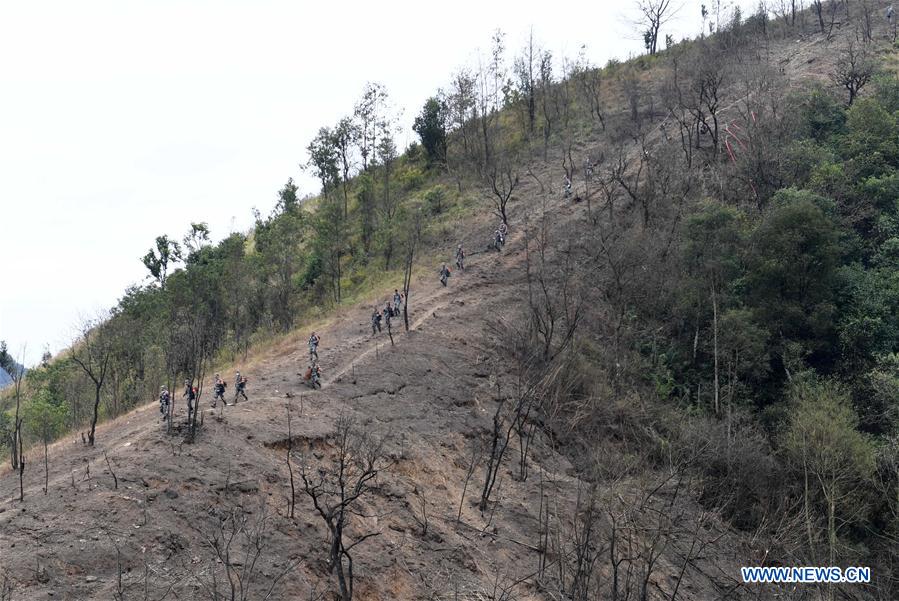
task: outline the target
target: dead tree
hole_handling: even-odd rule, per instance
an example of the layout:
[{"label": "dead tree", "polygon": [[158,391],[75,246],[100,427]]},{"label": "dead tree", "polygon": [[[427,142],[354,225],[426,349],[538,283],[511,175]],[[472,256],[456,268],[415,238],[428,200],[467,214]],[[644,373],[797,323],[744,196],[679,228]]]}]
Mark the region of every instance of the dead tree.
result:
[{"label": "dead tree", "polygon": [[[532,406],[534,386],[519,391],[514,407],[510,410],[509,415],[504,415],[504,410],[506,406],[506,399],[501,396],[500,384],[496,383],[498,402],[493,418],[493,425],[488,451],[484,482],[478,507],[481,512],[485,512],[490,504],[491,498],[506,451],[511,440],[513,431],[521,432],[524,428]],[[525,456],[521,461],[527,461]]]},{"label": "dead tree", "polygon": [[648,226],[650,221],[653,202],[646,185],[644,174],[649,160],[649,154],[643,144],[635,158],[629,157],[623,148],[619,149],[617,161],[609,168],[608,179],[617,184],[623,190],[633,203],[641,209],[642,223],[645,230]]},{"label": "dead tree", "polygon": [[114,483],[114,489],[118,489],[118,479],[113,469],[110,461],[107,454],[106,450],[104,448],[103,453],[106,464],[111,476],[113,477]]},{"label": "dead tree", "polygon": [[540,93],[543,122],[542,126],[543,138],[543,155],[544,161],[547,160],[549,142],[553,129],[553,124],[556,119],[556,115],[553,109],[554,105],[551,101],[551,89],[554,84],[553,80],[552,65],[552,55],[550,51],[544,51],[541,56],[539,64],[540,82]]},{"label": "dead tree", "polygon": [[575,76],[581,96],[586,100],[585,106],[589,109],[589,116],[598,120],[601,126],[603,132],[606,128],[602,99],[602,90],[603,86],[602,73],[601,69],[592,66],[586,58],[582,56],[576,65]]},{"label": "dead tree", "polygon": [[[560,510],[557,503],[553,513],[549,499],[541,492],[541,515],[540,520],[541,540],[540,544],[541,560],[538,574],[543,586],[554,589],[562,598],[581,601],[603,598],[599,593],[596,566],[606,550],[599,539],[600,515],[595,483],[586,490],[579,484],[575,506],[571,512]],[[554,558],[550,564],[546,560],[548,555]],[[552,573],[547,569],[555,567]]]},{"label": "dead tree", "polygon": [[478,443],[474,443],[472,446],[466,471],[466,476],[464,482],[456,519],[456,527],[460,524],[464,503],[464,501],[471,478],[481,459],[483,452],[482,446]]},{"label": "dead tree", "polygon": [[12,582],[6,574],[4,574],[2,580],[0,580],[0,601],[12,601],[13,597],[14,588]]},{"label": "dead tree", "polygon": [[25,348],[23,347],[19,363],[13,362],[13,368],[9,374],[13,381],[13,391],[15,399],[15,409],[12,440],[11,450],[12,458],[12,468],[18,472],[20,493],[20,502],[24,502],[24,488],[23,484],[25,465],[22,430],[23,420],[21,416],[21,398],[22,386],[25,376],[25,369],[24,365],[25,355]]},{"label": "dead tree", "polygon": [[[671,77],[663,84],[662,96],[669,116],[677,125],[677,131],[687,170],[692,168],[694,151],[697,144],[696,139],[697,129],[693,113],[689,110],[683,83],[683,70],[679,59],[676,55],[672,60]],[[667,142],[671,140],[668,131],[663,122],[662,130]]]},{"label": "dead tree", "polygon": [[798,0],[779,0],[778,4],[772,5],[772,9],[774,16],[783,20],[784,24],[791,27],[795,25],[798,6]]},{"label": "dead tree", "polygon": [[827,5],[827,13],[828,22],[825,24],[825,8],[823,0],[812,0],[812,5],[819,24],[820,32],[827,35],[828,40],[831,36],[836,22],[837,12],[839,7],[837,0],[828,0]]},{"label": "dead tree", "polygon": [[846,89],[848,93],[848,106],[852,105],[861,90],[873,77],[875,70],[875,63],[864,48],[859,48],[851,39],[837,61],[832,79],[836,84]]},{"label": "dead tree", "polygon": [[[230,507],[218,515],[212,527],[201,533],[206,546],[211,552],[210,568],[207,577],[194,576],[213,601],[246,601],[258,599],[267,600],[272,598],[277,584],[300,563],[301,559],[291,560],[275,574],[266,569],[265,551],[268,543],[269,520],[263,505],[259,511],[251,512],[239,506]],[[220,571],[224,569],[224,580],[220,581]]]},{"label": "dead tree", "polygon": [[85,320],[81,326],[81,337],[73,346],[71,352],[71,359],[78,365],[93,384],[95,394],[90,431],[88,437],[88,444],[94,445],[96,428],[102,388],[106,378],[112,353],[111,347],[106,338],[101,321],[97,320]]},{"label": "dead tree", "polygon": [[414,501],[409,503],[409,508],[410,514],[421,530],[422,537],[427,537],[430,524],[430,515],[428,507],[428,502],[424,492],[416,486],[413,491]]},{"label": "dead tree", "polygon": [[288,399],[286,406],[287,412],[287,419],[288,433],[286,455],[286,462],[289,474],[290,486],[291,490],[289,502],[289,517],[293,520],[295,512],[295,503],[296,495],[294,475],[292,464],[293,441],[292,432],[291,400]]},{"label": "dead tree", "polygon": [[[528,286],[528,300],[531,326],[539,342],[543,362],[551,362],[571,343],[583,312],[583,296],[576,284],[576,263],[570,239],[566,248],[561,251],[561,266],[551,263],[547,254],[549,247],[549,232],[548,213],[544,207],[535,235],[528,234],[526,241],[526,274]],[[532,237],[535,245],[536,262],[532,260],[531,241]]]},{"label": "dead tree", "polygon": [[496,215],[501,218],[504,224],[508,225],[508,220],[507,207],[516,187],[519,185],[519,176],[517,170],[512,166],[511,162],[505,161],[501,165],[493,164],[488,174],[488,179],[494,196],[493,202]]},{"label": "dead tree", "polygon": [[18,452],[18,456],[19,460],[18,465],[19,487],[20,491],[20,502],[24,502],[24,483],[23,485],[25,466],[26,460],[25,462],[23,443],[23,438],[21,435],[21,421],[20,419],[17,428]]},{"label": "dead tree", "polygon": [[505,432],[505,418],[502,414],[504,406],[504,400],[500,399],[493,417],[493,427],[491,433],[490,451],[487,460],[485,478],[478,507],[482,513],[487,509],[494,486],[495,487],[497,478],[505,452],[509,444],[511,427]]},{"label": "dead tree", "polygon": [[[416,212],[408,232],[405,245],[404,269],[403,290],[404,299],[403,308],[403,315],[405,331],[410,332],[409,315],[409,306],[411,287],[411,282],[414,264],[416,250],[421,240],[421,235],[422,221],[420,212]],[[391,343],[393,343],[392,334],[391,332]]]},{"label": "dead tree", "polygon": [[9,375],[13,382],[13,395],[16,400],[16,411],[13,417],[13,427],[11,435],[9,448],[10,452],[10,462],[14,470],[18,471],[19,467],[20,453],[22,433],[22,420],[21,416],[22,396],[22,382],[25,378],[25,347],[22,347],[22,354],[20,363],[13,362],[13,368]]},{"label": "dead tree", "polygon": [[316,511],[328,529],[329,535],[329,570],[336,577],[338,600],[351,601],[353,594],[353,564],[352,549],[369,538],[379,535],[377,531],[351,536],[347,531],[351,524],[351,517],[360,515],[358,508],[360,501],[372,488],[373,482],[381,471],[389,468],[391,462],[385,453],[383,439],[376,438],[366,431],[360,430],[350,418],[340,417],[337,421],[330,458],[323,459],[313,466],[306,455],[302,461],[300,473],[303,484],[303,491],[310,499]]},{"label": "dead tree", "polygon": [[672,0],[639,0],[637,4],[638,9],[642,16],[640,26],[645,28],[642,32],[646,49],[651,56],[657,53],[660,28],[674,17],[679,7],[672,6]]}]

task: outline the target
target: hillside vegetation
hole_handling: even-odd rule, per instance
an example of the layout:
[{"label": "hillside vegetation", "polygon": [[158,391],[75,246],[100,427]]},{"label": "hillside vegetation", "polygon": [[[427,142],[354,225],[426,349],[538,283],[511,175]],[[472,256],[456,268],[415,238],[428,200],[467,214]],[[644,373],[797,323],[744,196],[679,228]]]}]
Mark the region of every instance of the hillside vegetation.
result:
[{"label": "hillside vegetation", "polygon": [[[27,373],[21,387],[4,391],[0,431],[13,468],[1,478],[0,537],[39,555],[36,568],[24,551],[0,558],[0,599],[37,598],[48,589],[76,598],[601,599],[895,599],[899,593],[899,85],[895,72],[896,31],[883,17],[886,2],[815,2],[808,10],[710,17],[706,36],[663,46],[649,28],[646,55],[599,68],[580,57],[558,60],[531,38],[519,50],[498,31],[478,70],[463,68],[421,108],[414,127],[421,141],[401,153],[395,144],[397,118],[386,89],[370,82],[348,116],[310,140],[308,166],[322,182],[319,196],[301,199],[288,179],[271,214],[256,214],[255,228],[212,243],[205,223],[192,224],[181,242],[162,235],[143,259],[150,283],[129,288],[109,314],[87,322],[71,348]],[[872,584],[780,587],[742,584],[739,565],[871,566]],[[206,411],[212,372],[238,369],[251,376],[250,405]],[[312,327],[324,334],[325,388],[304,392],[305,339]],[[391,338],[369,336],[368,315],[398,288],[407,295],[406,314],[394,318]],[[462,242],[470,261],[442,288],[436,273]],[[183,380],[199,383],[201,411],[188,421],[179,397]],[[164,383],[179,401],[161,425],[153,401]],[[510,237],[501,252],[489,247],[499,221],[509,225]],[[66,520],[66,511],[84,521],[84,534]]]}]

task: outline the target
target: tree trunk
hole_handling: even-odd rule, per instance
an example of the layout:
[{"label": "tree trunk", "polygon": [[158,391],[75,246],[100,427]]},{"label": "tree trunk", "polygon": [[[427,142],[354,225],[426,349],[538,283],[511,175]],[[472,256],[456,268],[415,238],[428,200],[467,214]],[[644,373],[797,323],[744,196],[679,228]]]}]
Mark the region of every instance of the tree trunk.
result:
[{"label": "tree trunk", "polygon": [[20,502],[24,502],[24,488],[23,483],[25,467],[25,461],[21,431],[21,421],[19,421],[17,427],[19,446],[19,478],[20,498]]},{"label": "tree trunk", "polygon": [[95,384],[95,401],[94,403],[92,420],[88,440],[90,446],[94,446],[96,425],[98,420],[98,411],[100,403],[100,396],[101,386]]},{"label": "tree trunk", "polygon": [[9,438],[10,446],[10,453],[11,467],[14,471],[18,469],[18,446],[17,433],[14,428],[13,431]]},{"label": "tree trunk", "polygon": [[20,458],[19,447],[20,449],[19,438],[21,435],[20,430],[18,426],[19,422],[20,408],[20,398],[17,390],[16,399],[16,409],[14,419],[14,428],[12,442],[12,469],[18,469]]},{"label": "tree trunk", "polygon": [[713,344],[714,366],[714,409],[716,416],[719,414],[719,373],[718,350],[718,323],[717,318],[718,314],[717,307],[717,294],[713,285],[711,295],[713,310]]},{"label": "tree trunk", "polygon": [[47,495],[48,493],[49,472],[48,465],[48,442],[44,439],[44,446],[45,454],[44,452],[45,464],[45,479],[44,494]]}]

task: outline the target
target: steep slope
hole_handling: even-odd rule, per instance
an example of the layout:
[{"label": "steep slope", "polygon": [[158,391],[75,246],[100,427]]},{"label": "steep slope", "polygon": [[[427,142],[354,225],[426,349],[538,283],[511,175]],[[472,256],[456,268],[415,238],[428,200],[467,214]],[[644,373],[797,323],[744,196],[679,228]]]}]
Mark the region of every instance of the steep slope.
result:
[{"label": "steep slope", "polygon": [[[498,504],[482,514],[475,505],[483,483],[483,467],[466,479],[473,441],[489,438],[498,390],[514,390],[513,375],[497,354],[496,321],[515,318],[511,310],[524,293],[523,246],[514,221],[511,239],[502,254],[484,252],[472,256],[464,273],[456,271],[446,289],[429,276],[413,286],[412,332],[395,334],[395,347],[384,334],[372,338],[368,323],[369,305],[346,309],[321,331],[326,386],[320,391],[309,391],[300,380],[306,353],[304,345],[262,358],[251,368],[250,402],[213,410],[206,408],[203,430],[195,444],[182,444],[180,437],[166,437],[154,403],[100,427],[96,450],[73,440],[52,447],[48,495],[43,495],[43,471],[36,452],[25,474],[25,504],[19,504],[17,477],[7,471],[0,479],[0,546],[5,549],[1,565],[14,584],[16,599],[75,598],[114,599],[120,585],[128,597],[159,598],[167,592],[180,598],[207,598],[213,570],[223,579],[209,544],[221,530],[221,519],[237,506],[269,518],[255,578],[245,575],[251,598],[259,598],[282,568],[298,562],[275,586],[272,598],[302,599],[333,586],[326,569],[327,534],[307,497],[297,491],[296,519],[286,518],[290,488],[286,463],[287,405],[291,406],[295,449],[312,449],[312,462],[327,453],[338,416],[349,416],[377,436],[384,436],[393,464],[378,476],[376,489],[363,500],[353,531],[381,533],[354,549],[357,598],[364,599],[443,598],[456,590],[466,598],[497,598],[505,586],[519,598],[549,598],[522,581],[539,570],[541,521],[551,502],[559,536],[571,526],[574,501],[586,486],[544,435],[532,441],[530,477],[517,482],[511,460],[498,474]],[[746,552],[723,531],[704,561],[710,564],[685,581],[679,592],[685,598],[712,598],[734,586],[735,567]],[[654,588],[670,591],[689,552],[672,544],[651,571]],[[487,216],[469,228],[468,247],[490,237]],[[455,523],[464,486],[468,486],[460,524]],[[666,480],[659,476],[660,500],[668,494]],[[427,535],[412,516],[422,517],[427,513]],[[570,218],[581,212],[567,207],[555,210]],[[524,188],[519,197],[535,199],[534,189]],[[179,402],[176,416],[183,421],[185,408]]]},{"label": "steep slope", "polygon": [[[650,471],[594,486],[578,478],[572,462],[550,428],[538,428],[530,444],[530,476],[521,482],[515,462],[517,440],[513,439],[499,474],[494,501],[483,513],[475,506],[484,482],[484,441],[489,442],[498,401],[514,398],[517,374],[501,352],[503,323],[518,320],[516,309],[526,294],[522,225],[539,214],[540,195],[529,178],[516,195],[511,240],[502,253],[472,253],[465,273],[456,273],[444,289],[433,274],[414,283],[411,333],[397,333],[392,347],[385,334],[372,338],[368,323],[370,303],[342,309],[320,328],[326,387],[310,392],[300,380],[306,361],[306,345],[278,345],[240,369],[250,376],[250,401],[212,411],[205,399],[204,426],[195,444],[166,436],[153,403],[100,427],[95,450],[71,440],[52,446],[48,493],[44,496],[40,452],[31,453],[24,481],[26,502],[19,504],[16,474],[0,473],[0,583],[8,574],[17,599],[212,598],[210,588],[231,589],[225,567],[213,549],[232,533],[234,513],[248,512],[247,532],[260,536],[235,536],[230,563],[238,590],[232,598],[312,599],[335,586],[327,567],[328,535],[309,499],[297,489],[295,518],[288,517],[290,483],[286,449],[293,445],[295,485],[303,455],[315,470],[333,457],[335,425],[344,416],[384,440],[391,465],[381,472],[351,521],[351,534],[379,533],[353,549],[357,599],[561,599],[540,574],[552,573],[601,599],[613,578],[628,582],[627,598],[721,599],[765,595],[738,584],[739,565],[761,564],[769,549],[727,528],[684,493],[690,483],[668,473]],[[584,208],[550,199],[556,240],[572,234]],[[813,64],[809,75],[819,77],[827,70],[805,58],[821,40],[813,36],[783,55],[791,69]],[[465,224],[465,242],[470,251],[483,246],[493,228],[486,211]],[[579,561],[592,566],[599,554],[614,558],[595,580],[577,584]],[[577,547],[587,527],[602,531],[602,545]],[[600,139],[574,149],[579,155],[603,146]],[[542,181],[551,181],[546,164],[533,167]],[[469,474],[473,450],[482,463]],[[252,561],[255,542],[261,543],[259,561]],[[177,419],[184,421],[184,403],[178,403]],[[264,514],[266,528],[253,529]],[[628,547],[615,555],[614,543]],[[457,240],[446,239],[448,253]]]}]

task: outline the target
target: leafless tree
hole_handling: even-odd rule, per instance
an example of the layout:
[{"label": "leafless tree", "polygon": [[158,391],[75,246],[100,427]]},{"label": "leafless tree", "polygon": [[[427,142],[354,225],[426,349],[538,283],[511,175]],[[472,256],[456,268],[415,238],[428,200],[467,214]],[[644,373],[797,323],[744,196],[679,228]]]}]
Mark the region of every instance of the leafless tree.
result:
[{"label": "leafless tree", "polygon": [[539,64],[539,88],[541,109],[543,124],[543,158],[547,161],[549,142],[550,138],[554,129],[554,124],[556,120],[556,115],[552,101],[552,90],[554,83],[554,78],[552,66],[552,56],[551,52],[547,50],[541,54]]},{"label": "leafless tree", "polygon": [[[406,332],[410,332],[409,313],[409,307],[411,288],[411,282],[416,252],[417,248],[421,241],[422,218],[420,212],[417,212],[413,215],[411,224],[408,228],[405,243],[403,291],[404,298],[403,309],[404,328]],[[391,332],[391,343],[393,341]]]},{"label": "leafless tree", "polygon": [[859,47],[854,41],[850,40],[838,58],[832,78],[834,82],[847,90],[848,94],[848,106],[852,105],[861,90],[872,78],[875,72],[875,64],[866,50]]},{"label": "leafless tree", "polygon": [[[683,80],[684,74],[683,62],[679,56],[675,55],[672,59],[671,73],[664,83],[662,89],[662,96],[668,115],[677,126],[677,133],[685,164],[688,169],[692,168],[694,151],[698,144],[696,140],[698,130],[693,112],[689,109]],[[670,142],[668,122],[664,122],[662,126],[662,131],[665,137],[665,143]]]},{"label": "leafless tree", "polygon": [[362,160],[362,170],[366,171],[376,151],[376,146],[382,117],[387,99],[387,90],[382,84],[375,82],[368,82],[360,99],[357,103],[354,110],[354,118],[355,122],[353,130]]},{"label": "leafless tree", "polygon": [[372,488],[373,483],[381,471],[390,467],[391,463],[384,450],[384,441],[359,428],[351,418],[343,416],[337,419],[331,456],[312,465],[308,456],[304,454],[300,472],[304,492],[311,500],[315,510],[327,527],[329,534],[329,570],[336,576],[339,601],[351,601],[353,594],[353,558],[351,552],[356,546],[381,533],[374,531],[353,536],[347,531],[351,526],[352,516],[360,516],[358,506],[360,501]]},{"label": "leafless tree", "polygon": [[561,252],[560,266],[551,261],[548,254],[551,250],[549,214],[544,205],[539,221],[533,232],[526,232],[526,273],[528,288],[529,322],[538,341],[542,360],[550,363],[570,344],[581,318],[584,300],[576,284],[576,259],[571,239],[567,240],[564,248]]},{"label": "leafless tree", "polygon": [[294,519],[295,510],[296,493],[294,475],[292,463],[293,442],[292,429],[292,423],[291,402],[289,398],[286,404],[287,417],[288,435],[286,447],[286,462],[289,474],[289,478],[291,491],[289,502],[289,518]]},{"label": "leafless tree", "polygon": [[[819,24],[820,32],[829,38],[832,34],[836,21],[840,3],[836,0],[827,0],[826,10],[824,0],[812,0],[812,6]],[[828,19],[825,24],[825,17]]]},{"label": "leafless tree", "polygon": [[602,99],[603,83],[602,70],[592,65],[586,57],[582,49],[573,74],[576,80],[584,106],[588,108],[590,117],[598,120],[604,132],[606,128],[606,124]]},{"label": "leafless tree", "polygon": [[[576,601],[587,601],[600,597],[596,566],[606,551],[601,542],[600,520],[601,516],[595,484],[586,486],[579,484],[573,511],[562,511],[555,499],[543,498],[541,505],[544,515],[541,519],[543,538],[541,545],[542,562],[538,574],[543,585],[555,591],[564,598]],[[552,558],[551,562],[546,561],[547,557]]]},{"label": "leafless tree", "polygon": [[80,327],[80,339],[75,342],[71,350],[71,357],[74,363],[78,365],[94,385],[95,396],[90,430],[87,442],[93,447],[95,439],[95,433],[101,396],[101,391],[105,382],[112,353],[110,345],[105,333],[103,323],[99,318],[95,320],[84,320]]},{"label": "leafless tree", "polygon": [[423,490],[416,485],[413,490],[413,499],[409,504],[409,510],[410,514],[421,530],[421,536],[427,537],[430,524],[430,513],[426,496]]},{"label": "leafless tree", "polygon": [[679,9],[677,5],[672,6],[672,0],[638,0],[637,7],[641,16],[640,26],[645,29],[641,32],[644,38],[645,46],[650,55],[656,54],[658,47],[659,36],[661,28],[673,18]]},{"label": "leafless tree", "polygon": [[529,136],[534,133],[536,119],[539,65],[541,50],[535,42],[533,28],[531,28],[527,41],[520,55],[515,59],[513,69],[516,79],[516,88],[522,99],[521,104],[524,110],[523,122],[525,135]]},{"label": "leafless tree", "polygon": [[641,120],[641,113],[640,108],[643,93],[641,84],[633,67],[624,69],[619,75],[619,80],[626,99],[628,104],[631,122],[635,124],[639,127]]},{"label": "leafless tree", "polygon": [[479,464],[481,460],[483,452],[483,446],[476,442],[472,444],[466,471],[466,476],[464,482],[456,519],[456,525],[458,526],[460,522],[466,494],[472,475]]},{"label": "leafless tree", "polygon": [[0,580],[0,601],[12,601],[13,597],[14,587],[12,582],[7,574],[3,574],[2,580]]},{"label": "leafless tree", "polygon": [[118,479],[112,467],[112,465],[107,454],[106,450],[104,448],[103,453],[106,464],[111,476],[113,477],[114,483],[114,489],[118,489]]},{"label": "leafless tree", "polygon": [[23,420],[21,416],[21,405],[22,387],[25,376],[25,348],[23,345],[19,363],[14,362],[10,375],[13,382],[13,392],[15,400],[15,410],[12,437],[11,452],[12,468],[17,471],[19,478],[20,502],[24,502],[24,488],[23,484],[25,465],[22,430]]},{"label": "leafless tree", "polygon": [[476,115],[480,130],[482,151],[482,165],[485,170],[491,165],[494,159],[494,151],[499,125],[499,111],[502,101],[502,87],[505,82],[504,54],[505,50],[504,33],[498,29],[492,35],[490,57],[486,61],[479,55],[476,94]]},{"label": "leafless tree", "polygon": [[507,210],[508,204],[514,192],[520,181],[518,171],[509,159],[505,159],[499,164],[493,164],[488,173],[488,180],[491,186],[495,214],[502,220],[502,222],[508,225],[508,215]]},{"label": "leafless tree", "polygon": [[[300,563],[300,559],[289,560],[276,574],[272,574],[263,566],[267,563],[265,553],[268,544],[269,520],[263,504],[258,511],[250,512],[239,506],[233,506],[218,514],[212,526],[205,531],[201,531],[205,545],[211,552],[212,558],[207,576],[195,575],[197,580],[206,591],[211,601],[247,601],[251,599],[271,599],[279,582]],[[224,573],[224,580],[220,581],[222,569]]]},{"label": "leafless tree", "polygon": [[455,135],[448,136],[447,161],[447,168],[456,173],[457,187],[461,192],[461,181],[460,172],[465,165],[481,165],[478,155],[478,145],[475,139],[477,134],[473,130],[475,126],[476,98],[476,79],[469,70],[462,68],[454,74],[451,81],[447,101],[450,113],[450,129]]},{"label": "leafless tree", "polygon": [[871,0],[860,0],[861,14],[862,12],[858,27],[861,35],[861,43],[868,44],[873,41],[873,23],[872,19],[875,12],[871,5]]},{"label": "leafless tree", "polygon": [[772,6],[772,10],[775,16],[783,20],[785,25],[791,26],[795,26],[799,1],[797,0],[779,0],[777,4]]},{"label": "leafless tree", "polygon": [[504,398],[499,398],[493,418],[493,424],[487,459],[484,482],[478,506],[482,513],[488,508],[492,492],[496,484],[497,478],[510,438],[511,427],[506,428],[506,417],[503,413],[505,402]]}]

